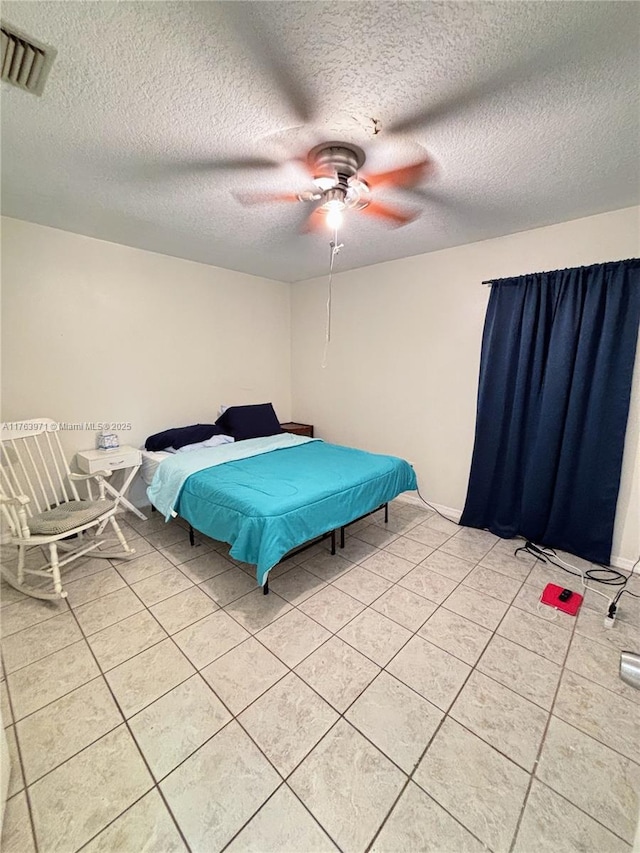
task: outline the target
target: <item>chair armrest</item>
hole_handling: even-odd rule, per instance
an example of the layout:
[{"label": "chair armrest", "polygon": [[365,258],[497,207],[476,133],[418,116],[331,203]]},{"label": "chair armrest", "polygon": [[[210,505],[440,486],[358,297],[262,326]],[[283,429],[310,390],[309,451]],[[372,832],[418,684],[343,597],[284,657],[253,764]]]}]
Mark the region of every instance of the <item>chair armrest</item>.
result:
[{"label": "chair armrest", "polygon": [[0,496],[0,503],[5,504],[17,504],[23,506],[30,502],[30,498],[24,495],[20,495],[14,498],[12,498],[2,495],[4,496]]}]

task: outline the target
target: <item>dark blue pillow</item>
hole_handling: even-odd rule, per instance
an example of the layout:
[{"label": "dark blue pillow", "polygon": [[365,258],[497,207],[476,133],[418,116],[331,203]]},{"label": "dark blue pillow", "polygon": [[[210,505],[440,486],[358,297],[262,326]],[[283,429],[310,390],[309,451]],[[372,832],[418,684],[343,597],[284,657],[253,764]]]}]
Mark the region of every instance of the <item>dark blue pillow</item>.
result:
[{"label": "dark blue pillow", "polygon": [[231,435],[236,441],[278,434],[282,432],[278,419],[271,403],[230,407],[217,419],[216,424],[224,434]]},{"label": "dark blue pillow", "polygon": [[170,429],[160,433],[148,437],[145,443],[145,449],[149,451],[156,451],[171,447],[178,449],[189,444],[205,441],[213,436],[222,434],[222,430],[218,426],[210,424],[198,424],[181,428]]}]

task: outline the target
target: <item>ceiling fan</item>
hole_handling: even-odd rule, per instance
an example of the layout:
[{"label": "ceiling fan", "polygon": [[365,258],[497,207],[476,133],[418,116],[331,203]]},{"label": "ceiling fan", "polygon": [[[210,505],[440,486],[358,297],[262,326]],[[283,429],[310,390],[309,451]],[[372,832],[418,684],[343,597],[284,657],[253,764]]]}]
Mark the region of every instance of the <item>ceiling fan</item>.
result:
[{"label": "ceiling fan", "polygon": [[311,203],[312,207],[304,230],[312,232],[323,219],[327,226],[334,231],[342,225],[344,211],[353,210],[397,226],[402,226],[414,220],[418,213],[387,205],[373,198],[373,192],[380,186],[411,188],[423,180],[433,172],[433,163],[428,157],[407,166],[383,172],[364,175],[359,172],[365,162],[366,156],[362,148],[354,144],[334,141],[319,144],[310,150],[303,162],[313,183],[313,189],[299,193],[271,194],[237,194],[237,198],[244,204],[255,204],[275,202],[300,202]]}]

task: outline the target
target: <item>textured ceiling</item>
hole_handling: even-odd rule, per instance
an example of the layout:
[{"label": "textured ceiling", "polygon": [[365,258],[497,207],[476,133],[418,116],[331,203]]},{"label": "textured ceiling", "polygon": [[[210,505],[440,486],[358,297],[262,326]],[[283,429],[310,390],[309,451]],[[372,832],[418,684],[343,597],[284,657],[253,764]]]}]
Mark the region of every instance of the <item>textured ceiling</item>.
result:
[{"label": "textured ceiling", "polygon": [[[2,83],[2,213],[111,241],[291,282],[323,274],[328,266],[328,234],[300,235],[305,205],[270,204],[246,208],[233,193],[308,190],[308,179],[296,160],[318,141],[335,138],[364,146],[370,171],[416,161],[425,148],[438,164],[437,176],[414,193],[379,188],[378,198],[423,212],[412,224],[396,230],[353,212],[345,217],[338,268],[347,269],[470,242],[639,203],[640,178],[640,4],[633,2],[418,2],[48,2],[4,0],[2,18],[59,50],[43,96],[38,98]],[[261,169],[225,169],[221,162],[240,158],[276,159],[281,166]]]}]

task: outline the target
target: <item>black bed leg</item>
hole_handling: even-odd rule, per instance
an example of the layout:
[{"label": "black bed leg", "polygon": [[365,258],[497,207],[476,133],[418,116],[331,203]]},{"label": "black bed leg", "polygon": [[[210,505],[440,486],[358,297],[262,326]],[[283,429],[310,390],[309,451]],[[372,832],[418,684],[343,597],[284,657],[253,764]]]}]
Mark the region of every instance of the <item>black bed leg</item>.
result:
[{"label": "black bed leg", "polygon": [[266,595],[269,593],[269,588],[268,577],[263,586],[263,594]]},{"label": "black bed leg", "polygon": [[157,511],[156,507],[153,505],[151,505],[151,511],[152,513]]},{"label": "black bed leg", "polygon": [[331,531],[331,554],[333,557],[336,553],[336,531],[335,529]]},{"label": "black bed leg", "polygon": [[384,520],[385,524],[387,524],[389,519],[388,507],[388,503],[385,503],[384,507],[385,509],[385,515]]},{"label": "black bed leg", "polygon": [[340,547],[341,549],[345,547],[345,528],[343,525],[340,529]]},{"label": "black bed leg", "polygon": [[195,544],[194,531],[191,525],[189,527],[189,537],[190,545],[193,547]]}]

